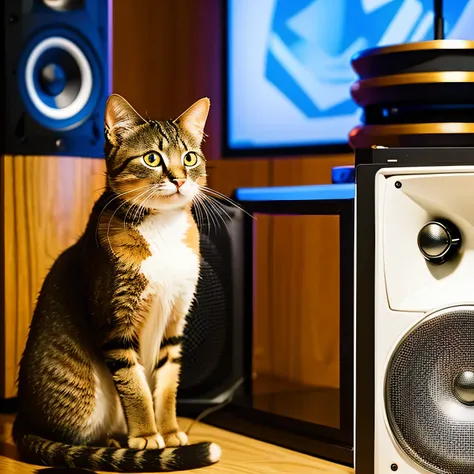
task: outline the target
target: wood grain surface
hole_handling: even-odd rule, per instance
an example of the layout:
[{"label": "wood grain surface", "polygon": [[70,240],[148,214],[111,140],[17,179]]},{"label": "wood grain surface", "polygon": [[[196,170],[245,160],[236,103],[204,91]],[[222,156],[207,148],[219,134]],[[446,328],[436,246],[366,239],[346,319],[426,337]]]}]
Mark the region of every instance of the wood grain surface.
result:
[{"label": "wood grain surface", "polygon": [[[254,380],[258,383],[260,377],[266,379],[270,376],[306,385],[335,388],[339,388],[339,220],[337,216],[273,216],[258,214],[255,226],[255,287],[253,336],[254,340],[253,355]],[[343,154],[334,156],[263,159],[218,160],[209,163],[209,180],[212,187],[229,196],[237,187],[282,185],[321,184],[331,183],[331,171],[334,166],[354,163],[352,155]],[[255,385],[255,390],[262,390],[261,386]]]},{"label": "wood grain surface", "polygon": [[37,296],[45,276],[57,256],[77,239],[83,231],[94,203],[105,185],[103,160],[65,157],[25,156],[15,156],[7,155],[2,159],[4,230],[4,288],[5,294],[2,338],[0,345],[4,362],[1,367],[0,391],[3,398],[16,396],[16,381],[18,365],[24,346]]},{"label": "wood grain surface", "polygon": [[[223,453],[221,461],[214,465],[202,469],[190,471],[179,471],[184,473],[235,474],[274,474],[278,473],[299,474],[348,474],[353,473],[353,469],[335,464],[233,433],[202,423],[196,423],[190,433],[190,442],[196,442],[208,440],[216,442],[221,446]],[[11,427],[14,417],[6,415],[0,415],[0,473],[5,474],[33,474],[38,467],[18,461],[18,455],[11,438]],[[191,420],[181,419],[180,424],[183,428],[187,427]]]},{"label": "wood grain surface", "polygon": [[221,16],[222,0],[135,0],[133,1],[113,1],[113,91],[124,95],[142,115],[155,119],[173,119],[201,97],[210,97],[211,107],[205,130],[208,137],[203,147],[207,160],[221,159],[222,104],[221,99],[222,76],[221,51],[222,18]]},{"label": "wood grain surface", "polygon": [[273,267],[271,313],[271,323],[268,329],[271,339],[269,354],[271,361],[271,374],[283,378],[306,385],[339,388],[339,259],[338,216],[275,216],[273,226]]}]

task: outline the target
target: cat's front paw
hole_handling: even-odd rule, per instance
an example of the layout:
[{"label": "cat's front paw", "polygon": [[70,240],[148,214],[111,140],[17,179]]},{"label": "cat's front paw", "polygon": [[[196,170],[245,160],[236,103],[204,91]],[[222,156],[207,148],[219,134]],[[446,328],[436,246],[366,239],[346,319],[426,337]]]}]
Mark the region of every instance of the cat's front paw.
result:
[{"label": "cat's front paw", "polygon": [[166,446],[169,447],[179,446],[183,446],[188,444],[188,438],[185,432],[181,431],[177,431],[169,433],[168,433],[164,435],[164,441]]},{"label": "cat's front paw", "polygon": [[143,437],[132,437],[128,438],[128,444],[129,448],[142,450],[145,449],[163,449],[165,446],[165,442],[163,438],[160,434],[154,434],[154,435]]}]

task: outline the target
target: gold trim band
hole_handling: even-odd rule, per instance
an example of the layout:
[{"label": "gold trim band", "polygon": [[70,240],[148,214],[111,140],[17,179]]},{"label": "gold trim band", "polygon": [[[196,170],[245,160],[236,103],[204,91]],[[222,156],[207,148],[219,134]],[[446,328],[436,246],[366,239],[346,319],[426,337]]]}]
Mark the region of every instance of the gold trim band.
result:
[{"label": "gold trim band", "polygon": [[474,122],[448,122],[442,123],[401,124],[379,125],[361,125],[355,128],[350,132],[350,136],[354,136],[361,132],[366,135],[382,136],[397,135],[430,134],[474,134]]},{"label": "gold trim band", "polygon": [[407,73],[385,76],[377,77],[359,80],[351,85],[351,91],[357,92],[363,89],[370,88],[379,87],[398,86],[414,84],[428,84],[451,83],[474,83],[474,72],[464,71],[443,71],[439,72]]},{"label": "gold trim band", "polygon": [[450,40],[436,40],[406,43],[367,49],[355,54],[351,62],[355,63],[360,60],[375,56],[398,53],[418,51],[441,50],[465,50],[472,49],[474,53],[474,41],[468,40],[459,40],[454,39]]}]

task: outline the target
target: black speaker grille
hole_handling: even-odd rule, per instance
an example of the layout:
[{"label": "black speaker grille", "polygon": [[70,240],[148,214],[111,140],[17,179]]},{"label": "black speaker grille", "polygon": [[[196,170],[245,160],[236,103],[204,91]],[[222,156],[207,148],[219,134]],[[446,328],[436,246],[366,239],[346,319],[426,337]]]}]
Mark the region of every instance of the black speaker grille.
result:
[{"label": "black speaker grille", "polygon": [[[385,386],[385,397],[387,417],[396,440],[405,453],[412,459],[430,472],[452,474],[464,474],[474,472],[474,405],[467,403],[467,399],[459,399],[456,380],[461,374],[472,373],[474,369],[474,306],[464,306],[442,310],[426,317],[404,337],[392,355],[386,375]],[[474,396],[474,384],[465,391],[467,398]]]},{"label": "black speaker grille", "polygon": [[183,390],[190,389],[207,380],[216,369],[221,360],[228,343],[226,333],[229,323],[228,314],[228,307],[230,295],[230,288],[225,288],[220,273],[222,269],[222,256],[215,244],[207,234],[202,233],[200,237],[201,263],[200,278],[198,284],[195,301],[187,318],[187,323],[185,327],[185,340],[182,351],[183,359],[180,387]]}]

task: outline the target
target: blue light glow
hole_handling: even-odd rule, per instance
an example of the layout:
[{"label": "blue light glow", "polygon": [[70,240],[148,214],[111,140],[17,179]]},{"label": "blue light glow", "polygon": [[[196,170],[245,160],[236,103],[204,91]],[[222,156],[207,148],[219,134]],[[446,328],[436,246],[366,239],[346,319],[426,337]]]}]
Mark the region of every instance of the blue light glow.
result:
[{"label": "blue light glow", "polygon": [[299,200],[303,201],[314,200],[341,200],[354,199],[355,193],[355,184],[329,184],[327,185],[286,186],[246,188],[240,188],[236,190],[236,198],[240,201],[294,201]]}]

